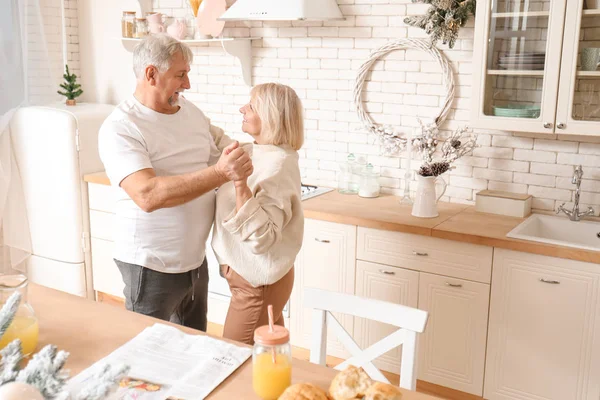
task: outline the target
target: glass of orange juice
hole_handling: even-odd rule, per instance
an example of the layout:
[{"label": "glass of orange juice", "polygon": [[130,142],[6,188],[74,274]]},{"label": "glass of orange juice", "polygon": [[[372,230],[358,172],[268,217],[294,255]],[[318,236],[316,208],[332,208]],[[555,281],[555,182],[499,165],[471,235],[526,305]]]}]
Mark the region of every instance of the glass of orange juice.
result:
[{"label": "glass of orange juice", "polygon": [[33,353],[38,343],[39,327],[37,318],[32,307],[27,301],[27,291],[28,281],[26,276],[18,274],[16,275],[0,275],[0,306],[4,305],[8,298],[16,291],[21,292],[21,301],[13,321],[0,339],[0,349],[2,349],[15,339],[21,340],[23,354],[27,356]]},{"label": "glass of orange juice", "polygon": [[276,326],[272,325],[263,326],[256,329],[254,335],[255,344],[253,350],[253,388],[255,393],[263,400],[276,400],[291,384],[292,359],[291,354],[291,347],[289,343],[289,331],[284,327],[280,326]]}]

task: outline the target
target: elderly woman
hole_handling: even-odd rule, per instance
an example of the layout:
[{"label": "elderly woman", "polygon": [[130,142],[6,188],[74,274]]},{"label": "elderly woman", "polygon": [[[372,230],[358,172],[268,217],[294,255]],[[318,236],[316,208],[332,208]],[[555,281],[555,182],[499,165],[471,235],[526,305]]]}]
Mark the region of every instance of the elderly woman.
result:
[{"label": "elderly woman", "polygon": [[221,267],[221,273],[227,280],[231,289],[232,296],[224,327],[224,337],[252,345],[254,328],[268,323],[267,306],[273,305],[275,324],[283,325],[282,309],[290,297],[294,279],[293,265],[302,243],[304,220],[301,204],[300,177],[297,152],[303,144],[303,121],[302,104],[294,90],[287,86],[274,83],[256,85],[252,90],[250,102],[239,110],[243,115],[242,130],[253,137],[252,159],[254,171],[250,177],[225,184],[218,190],[215,223],[212,245]]}]

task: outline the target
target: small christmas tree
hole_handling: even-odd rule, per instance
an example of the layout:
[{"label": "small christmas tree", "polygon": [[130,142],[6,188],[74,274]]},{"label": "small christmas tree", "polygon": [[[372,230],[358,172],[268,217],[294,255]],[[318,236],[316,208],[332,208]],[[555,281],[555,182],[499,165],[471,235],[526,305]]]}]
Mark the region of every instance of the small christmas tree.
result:
[{"label": "small christmas tree", "polygon": [[448,43],[449,47],[453,48],[458,36],[458,30],[465,25],[471,14],[475,15],[476,4],[476,0],[413,0],[413,2],[421,2],[431,5],[425,15],[408,17],[404,19],[404,23],[424,29],[431,38],[432,45],[435,45],[440,38],[443,44]]},{"label": "small christmas tree", "polygon": [[66,69],[66,73],[62,75],[64,76],[65,82],[59,86],[65,90],[63,91],[57,91],[57,93],[66,97],[67,97],[66,104],[69,105],[75,105],[76,103],[75,98],[79,97],[83,92],[80,84],[76,83],[77,75],[70,73],[68,65],[65,65]]}]

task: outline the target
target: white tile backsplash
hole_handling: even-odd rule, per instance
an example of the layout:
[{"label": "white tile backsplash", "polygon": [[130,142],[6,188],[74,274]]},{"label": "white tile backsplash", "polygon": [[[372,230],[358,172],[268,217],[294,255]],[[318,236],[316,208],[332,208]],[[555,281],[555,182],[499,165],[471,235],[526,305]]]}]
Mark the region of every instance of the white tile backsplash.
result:
[{"label": "white tile backsplash", "polygon": [[[254,36],[262,38],[253,41],[252,75],[254,84],[277,81],[294,87],[303,101],[305,109],[306,144],[300,152],[303,182],[312,184],[336,186],[337,162],[344,161],[349,151],[380,168],[385,193],[397,193],[403,186],[405,159],[382,156],[376,140],[362,131],[355,110],[352,94],[356,73],[371,51],[395,38],[428,37],[423,30],[407,26],[403,21],[405,15],[423,14],[429,6],[422,4],[414,4],[409,0],[337,0],[346,19],[342,21],[246,22],[226,23],[225,36]],[[483,189],[504,190],[535,195],[533,209],[552,210],[563,201],[570,202],[573,198],[571,178],[574,164],[582,164],[584,168],[582,202],[600,205],[600,144],[580,142],[571,138],[559,140],[544,135],[498,131],[478,131],[478,146],[473,155],[457,161],[455,169],[444,176],[449,185],[444,199],[455,202],[473,203],[476,192]],[[406,129],[416,126],[416,117],[428,118],[436,114],[444,92],[438,66],[426,53],[411,50],[390,52],[374,64],[363,91],[365,107],[376,122],[393,124]],[[238,61],[223,52],[219,43],[193,48],[195,56],[192,72],[192,88],[186,95],[235,137],[242,139],[238,108],[247,101],[249,90],[242,82]],[[471,104],[473,30],[474,22],[472,18],[462,30],[454,49],[438,46],[452,63],[455,73],[456,92],[452,111],[442,129],[444,133],[469,123]],[[69,62],[78,74],[77,0],[66,0]],[[168,14],[191,17],[189,4],[183,0],[153,0],[155,10]],[[413,160],[413,166],[420,164]]]}]

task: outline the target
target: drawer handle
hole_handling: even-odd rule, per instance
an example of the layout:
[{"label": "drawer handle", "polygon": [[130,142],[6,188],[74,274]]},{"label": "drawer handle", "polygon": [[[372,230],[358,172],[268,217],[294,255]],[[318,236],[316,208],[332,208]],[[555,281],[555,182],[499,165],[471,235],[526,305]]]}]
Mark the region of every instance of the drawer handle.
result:
[{"label": "drawer handle", "polygon": [[445,283],[445,284],[450,287],[456,288],[460,288],[464,285],[460,284],[455,284],[448,282]]},{"label": "drawer handle", "polygon": [[560,281],[554,280],[549,280],[542,278],[540,278],[540,281],[544,283],[553,284],[560,284]]},{"label": "drawer handle", "polygon": [[428,253],[425,252],[421,252],[413,251],[413,255],[420,256],[428,256]]},{"label": "drawer handle", "polygon": [[322,240],[318,238],[315,238],[315,241],[322,243],[330,243],[330,241],[328,240]]},{"label": "drawer handle", "polygon": [[391,271],[388,271],[381,269],[380,268],[379,272],[386,275],[395,275],[395,272]]}]

